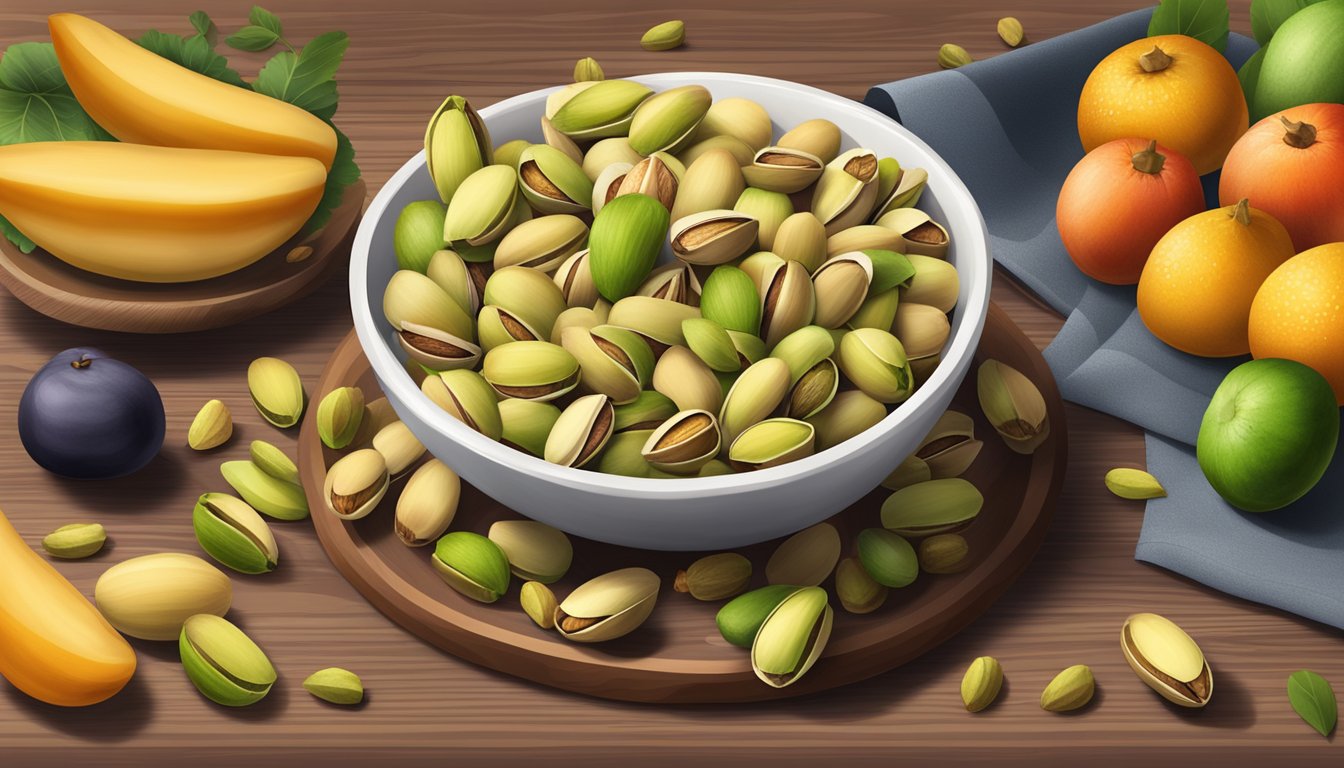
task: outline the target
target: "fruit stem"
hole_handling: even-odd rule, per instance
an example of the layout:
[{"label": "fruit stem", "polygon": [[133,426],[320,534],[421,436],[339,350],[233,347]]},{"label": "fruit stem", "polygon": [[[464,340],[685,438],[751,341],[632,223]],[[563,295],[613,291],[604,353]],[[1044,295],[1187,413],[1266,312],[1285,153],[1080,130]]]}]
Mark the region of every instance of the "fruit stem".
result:
[{"label": "fruit stem", "polygon": [[1241,224],[1249,226],[1252,222],[1248,198],[1244,198],[1236,204],[1230,214],[1231,217]]},{"label": "fruit stem", "polygon": [[84,356],[79,359],[71,362],[72,369],[84,369],[90,367],[92,360],[92,358]]},{"label": "fruit stem", "polygon": [[1139,63],[1144,72],[1153,73],[1164,70],[1169,67],[1173,59],[1155,44],[1153,49],[1139,57]]},{"label": "fruit stem", "polygon": [[1284,116],[1279,117],[1285,129],[1283,141],[1290,146],[1301,149],[1309,148],[1316,141],[1317,133],[1315,127],[1305,122],[1295,122]]},{"label": "fruit stem", "polygon": [[1135,170],[1143,173],[1155,175],[1160,173],[1165,163],[1165,157],[1157,151],[1157,141],[1153,139],[1145,149],[1132,155],[1132,163]]}]

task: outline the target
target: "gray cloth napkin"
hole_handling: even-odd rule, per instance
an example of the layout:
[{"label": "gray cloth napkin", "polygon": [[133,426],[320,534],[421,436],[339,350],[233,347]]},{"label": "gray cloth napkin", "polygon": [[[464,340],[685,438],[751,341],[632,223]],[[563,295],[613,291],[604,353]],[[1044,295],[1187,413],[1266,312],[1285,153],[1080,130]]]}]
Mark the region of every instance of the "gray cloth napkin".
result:
[{"label": "gray cloth napkin", "polygon": [[[1068,319],[1045,354],[1066,399],[1122,418],[1147,430],[1148,469],[1164,483],[1170,496],[1148,503],[1136,557],[1228,593],[1344,628],[1344,574],[1339,553],[1344,549],[1344,515],[1337,511],[1344,486],[1344,461],[1336,461],[1318,489],[1287,509],[1261,515],[1241,513],[1222,501],[1203,478],[1192,449],[1208,400],[1227,371],[1242,360],[1207,360],[1180,353],[1151,336],[1137,315],[1134,288],[1110,286],[1090,280],[1074,267],[1060,241],[1054,218],[1056,196],[1066,175],[1083,154],[1076,130],[1077,98],[1090,71],[1111,50],[1146,35],[1151,9],[1144,9],[960,68],[873,87],[864,101],[905,125],[948,161],[975,195],[989,227],[991,251],[999,264]],[[1236,68],[1256,49],[1252,39],[1233,34],[1225,54]],[[1216,174],[1203,179],[1211,205],[1216,204]]]}]

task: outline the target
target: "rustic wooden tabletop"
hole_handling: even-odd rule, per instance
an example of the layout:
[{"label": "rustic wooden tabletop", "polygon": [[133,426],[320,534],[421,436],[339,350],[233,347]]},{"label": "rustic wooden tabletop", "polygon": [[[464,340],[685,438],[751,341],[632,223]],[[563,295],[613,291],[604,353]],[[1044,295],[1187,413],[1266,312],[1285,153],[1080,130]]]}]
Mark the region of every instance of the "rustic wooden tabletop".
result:
[{"label": "rustic wooden tabletop", "polygon": [[[593,766],[716,764],[761,759],[780,766],[832,761],[859,764],[1014,762],[1069,765],[1339,763],[1338,746],[1316,735],[1290,710],[1285,692],[1286,675],[1304,666],[1344,682],[1338,632],[1219,594],[1132,559],[1143,507],[1111,497],[1100,481],[1107,468],[1144,463],[1142,436],[1131,426],[1082,408],[1069,407],[1071,467],[1048,539],[1030,569],[996,606],[956,638],[912,664],[861,684],[802,700],[750,706],[668,707],[626,705],[554,692],[460,662],[414,639],[373,610],[331,567],[307,524],[275,525],[284,555],[283,568],[267,577],[236,578],[234,618],[269,651],[282,676],[268,699],[251,709],[231,711],[206,703],[184,679],[173,644],[136,643],[142,668],[122,695],[85,711],[50,708],[0,684],[0,751],[6,765],[366,765],[385,758],[401,764],[516,765],[526,759]],[[888,1],[718,0],[653,11],[616,0],[461,2],[271,0],[293,37],[302,40],[329,29],[347,29],[353,42],[341,75],[342,106],[337,121],[355,142],[370,194],[420,145],[424,121],[446,92],[460,92],[479,104],[568,79],[574,58],[593,54],[612,76],[671,70],[726,70],[788,78],[861,99],[868,85],[930,71],[940,42],[959,41],[977,58],[1000,54],[995,19],[1015,14],[1036,41],[1133,9],[1145,0]],[[47,320],[5,295],[0,306],[0,504],[30,544],[68,520],[98,519],[113,538],[100,557],[59,567],[88,595],[103,568],[127,557],[165,550],[195,551],[189,512],[199,492],[220,489],[219,461],[244,455],[249,441],[261,437],[292,449],[295,437],[261,424],[245,392],[245,366],[260,354],[286,357],[312,385],[350,324],[345,281],[336,279],[303,302],[230,329],[181,336],[141,337],[83,330]],[[169,445],[140,476],[109,482],[62,482],[40,470],[22,451],[14,425],[18,398],[29,377],[56,351],[91,344],[141,368],[160,385],[168,415]],[[1154,696],[1128,669],[1117,645],[1120,622],[1140,609],[1173,617],[1199,640],[1217,676],[1217,695],[1206,711],[1180,711]],[[89,4],[12,0],[0,8],[0,45],[46,38],[46,14],[78,9],[132,35],[152,27],[185,31],[185,14],[201,5],[228,29],[243,24],[248,2],[136,0]],[[1064,717],[1039,710],[1038,693],[1056,671],[1078,662],[1093,666],[1100,689],[1091,707]],[[209,398],[223,398],[238,419],[238,435],[222,454],[195,455],[184,446],[186,429],[197,408]],[[308,672],[331,664],[356,669],[368,684],[368,702],[353,711],[323,705],[299,687]],[[979,654],[1000,658],[1008,680],[1000,703],[978,716],[963,712],[957,690],[966,663]],[[1000,278],[993,296],[1041,347],[1049,342],[1062,322]],[[673,15],[686,19],[691,43],[681,51],[646,54],[636,44],[644,28]],[[1234,2],[1233,29],[1249,31],[1247,1]],[[257,62],[239,55],[240,70]]]}]

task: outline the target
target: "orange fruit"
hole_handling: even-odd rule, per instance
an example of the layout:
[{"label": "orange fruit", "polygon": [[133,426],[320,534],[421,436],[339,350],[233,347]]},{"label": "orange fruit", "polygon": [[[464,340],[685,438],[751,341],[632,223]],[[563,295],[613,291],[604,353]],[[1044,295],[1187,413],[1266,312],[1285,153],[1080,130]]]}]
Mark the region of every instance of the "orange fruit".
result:
[{"label": "orange fruit", "polygon": [[1174,226],[1153,248],[1138,284],[1137,302],[1141,320],[1156,337],[1181,351],[1210,358],[1243,355],[1251,350],[1248,332],[1248,321],[1257,290],[1272,272],[1295,255],[1292,241],[1284,226],[1267,213],[1250,207],[1244,199],[1238,205],[1199,213]]},{"label": "orange fruit", "polygon": [[1201,176],[1218,169],[1235,141],[1247,130],[1249,123],[1247,104],[1236,72],[1222,55],[1202,41],[1182,35],[1166,35],[1142,39],[1121,47],[1102,60],[1089,75],[1081,93],[1078,111],[1079,134],[1085,152],[1118,138],[1151,138],[1187,157]]},{"label": "orange fruit", "polygon": [[1331,243],[1307,250],[1295,256],[1276,269],[1263,283],[1255,297],[1249,320],[1250,352],[1257,358],[1282,358],[1296,361],[1314,368],[1330,382],[1339,403],[1344,405],[1344,243]]}]

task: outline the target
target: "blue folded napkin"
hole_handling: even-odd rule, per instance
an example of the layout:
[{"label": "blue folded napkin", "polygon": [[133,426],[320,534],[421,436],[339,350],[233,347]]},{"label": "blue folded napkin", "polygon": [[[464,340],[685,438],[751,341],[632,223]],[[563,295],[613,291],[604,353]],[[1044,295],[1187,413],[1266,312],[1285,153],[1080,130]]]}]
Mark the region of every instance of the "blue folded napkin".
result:
[{"label": "blue folded napkin", "polygon": [[[985,215],[995,260],[1068,320],[1045,354],[1066,399],[1122,418],[1147,430],[1148,468],[1168,488],[1168,498],[1150,501],[1135,556],[1231,594],[1344,628],[1344,560],[1344,515],[1337,510],[1344,487],[1344,460],[1336,461],[1319,487],[1289,508],[1262,515],[1243,513],[1225,504],[1204,479],[1192,449],[1207,402],[1227,371],[1242,361],[1201,359],[1169,348],[1146,331],[1136,311],[1134,287],[1108,286],[1087,278],[1072,264],[1059,238],[1054,218],[1057,194],[1067,174],[1083,154],[1076,127],[1077,100],[1088,74],[1103,57],[1127,42],[1146,36],[1151,9],[1144,9],[963,67],[878,86],[868,92],[865,103],[895,118],[933,147],[965,181]],[[1225,54],[1237,68],[1256,50],[1253,40],[1233,33]],[[1215,174],[1203,179],[1210,206],[1217,205]]]}]

